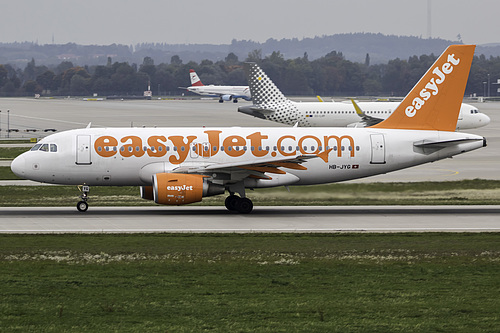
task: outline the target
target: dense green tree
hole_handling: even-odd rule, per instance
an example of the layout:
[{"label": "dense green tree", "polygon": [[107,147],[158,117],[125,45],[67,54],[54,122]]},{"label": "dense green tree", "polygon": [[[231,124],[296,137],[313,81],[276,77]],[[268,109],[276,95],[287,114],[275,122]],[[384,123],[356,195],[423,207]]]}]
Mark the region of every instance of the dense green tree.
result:
[{"label": "dense green tree", "polygon": [[30,80],[25,83],[23,89],[24,87],[25,92],[31,94],[41,93],[42,92],[42,88],[37,82],[33,80]]},{"label": "dense green tree", "polygon": [[173,65],[178,66],[182,65],[182,61],[178,55],[175,55],[171,57],[171,59],[170,63]]},{"label": "dense green tree", "polygon": [[42,88],[44,90],[51,90],[56,89],[59,87],[55,86],[55,82],[54,80],[56,76],[54,72],[47,70],[42,74],[38,76],[37,75],[36,81]]},{"label": "dense green tree", "polygon": [[[68,95],[79,95],[96,93],[100,95],[125,95],[142,94],[149,82],[154,93],[173,95],[183,93],[178,87],[190,86],[189,73],[190,68],[196,70],[204,84],[229,85],[246,85],[247,81],[243,68],[243,64],[234,53],[229,53],[224,59],[216,62],[206,59],[199,63],[191,61],[185,64],[178,55],[172,56],[169,64],[163,63],[155,65],[152,57],[146,55],[140,65],[123,62],[111,63],[111,57],[105,65],[87,66],[80,67],[66,61],[54,67],[36,66],[35,60],[29,61],[24,69],[14,67],[8,64],[0,65],[0,96],[13,96],[50,90],[51,94]],[[341,52],[333,51],[321,57],[311,61],[306,53],[301,57],[290,59],[285,58],[287,47],[281,51],[270,52],[264,57],[262,49],[255,49],[249,53],[247,60],[257,62],[285,95],[360,96],[364,95],[405,96],[412,87],[429,68],[437,57],[432,54],[411,56],[407,59],[393,59],[384,64],[370,65],[370,55],[366,54],[364,63],[346,60]],[[474,94],[481,96],[488,93],[488,81],[491,96],[497,96],[497,81],[500,77],[500,57],[486,57],[482,55],[474,57],[465,95]],[[283,41],[269,40],[270,44],[285,45]],[[251,47],[257,44],[248,42],[245,47]]]},{"label": "dense green tree", "polygon": [[4,65],[0,65],[0,88],[4,86],[8,81],[8,72]]}]

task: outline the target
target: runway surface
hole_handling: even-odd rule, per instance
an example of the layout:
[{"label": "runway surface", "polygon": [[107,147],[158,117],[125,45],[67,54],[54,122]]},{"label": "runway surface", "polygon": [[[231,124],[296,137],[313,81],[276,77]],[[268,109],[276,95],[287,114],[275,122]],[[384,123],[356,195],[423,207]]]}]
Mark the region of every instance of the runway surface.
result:
[{"label": "runway surface", "polygon": [[178,233],[190,232],[197,233],[284,233],[290,232],[323,233],[349,232],[500,232],[500,206],[340,206],[304,207],[300,206],[266,207],[256,207],[251,214],[243,215],[228,212],[224,207],[184,207],[92,207],[85,213],[81,213],[72,207],[56,207],[0,208],[0,233],[153,233],[157,232]]}]

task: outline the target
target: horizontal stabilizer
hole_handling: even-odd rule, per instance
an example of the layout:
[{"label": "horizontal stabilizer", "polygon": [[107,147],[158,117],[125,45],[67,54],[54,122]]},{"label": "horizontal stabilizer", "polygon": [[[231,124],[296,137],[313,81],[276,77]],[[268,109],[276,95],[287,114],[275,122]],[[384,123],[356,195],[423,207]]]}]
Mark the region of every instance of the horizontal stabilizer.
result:
[{"label": "horizontal stabilizer", "polygon": [[486,147],[486,138],[479,139],[477,138],[464,138],[462,139],[453,140],[437,141],[424,140],[419,142],[415,142],[414,145],[416,151],[425,154],[430,154],[442,149],[449,147],[457,146],[460,144],[477,142],[483,140],[483,147]]},{"label": "horizontal stabilizer", "polygon": [[[463,143],[474,142],[479,140],[481,139],[473,139],[465,138],[463,139],[454,140],[442,141],[431,141],[427,142],[424,140],[423,142],[415,143],[414,144],[415,147],[422,148],[429,148],[433,147],[438,148],[443,148],[457,145]],[[482,146],[485,147],[486,145],[486,140],[487,139],[483,138],[484,145]]]},{"label": "horizontal stabilizer", "polygon": [[263,119],[266,119],[266,116],[273,114],[276,111],[268,109],[255,105],[245,105],[247,106],[242,106],[238,108],[238,112],[254,116],[255,117]]}]

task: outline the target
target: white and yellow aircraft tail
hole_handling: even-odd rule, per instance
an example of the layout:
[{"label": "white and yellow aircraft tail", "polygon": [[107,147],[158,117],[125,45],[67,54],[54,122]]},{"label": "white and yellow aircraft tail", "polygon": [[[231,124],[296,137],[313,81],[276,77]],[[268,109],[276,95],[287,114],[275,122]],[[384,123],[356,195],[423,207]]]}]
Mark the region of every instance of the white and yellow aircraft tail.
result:
[{"label": "white and yellow aircraft tail", "polygon": [[455,131],[469,73],[476,45],[453,45],[447,48],[409,93],[390,117],[380,123],[370,127],[372,128],[426,130]]}]

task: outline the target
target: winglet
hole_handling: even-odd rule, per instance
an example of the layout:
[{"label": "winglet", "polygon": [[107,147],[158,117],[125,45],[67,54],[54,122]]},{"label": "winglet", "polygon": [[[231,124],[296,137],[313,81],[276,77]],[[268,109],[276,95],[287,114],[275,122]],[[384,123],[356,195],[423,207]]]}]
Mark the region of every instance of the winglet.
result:
[{"label": "winglet", "polygon": [[354,107],[357,114],[362,117],[367,115],[365,115],[365,114],[354,100],[355,99],[350,99]]},{"label": "winglet", "polygon": [[378,124],[371,127],[378,128],[424,130],[455,131],[459,113],[476,45],[451,45],[442,54],[403,100],[390,117]]},{"label": "winglet", "polygon": [[192,69],[190,69],[190,73],[191,85],[194,86],[204,86],[204,85],[199,78],[196,72]]}]

